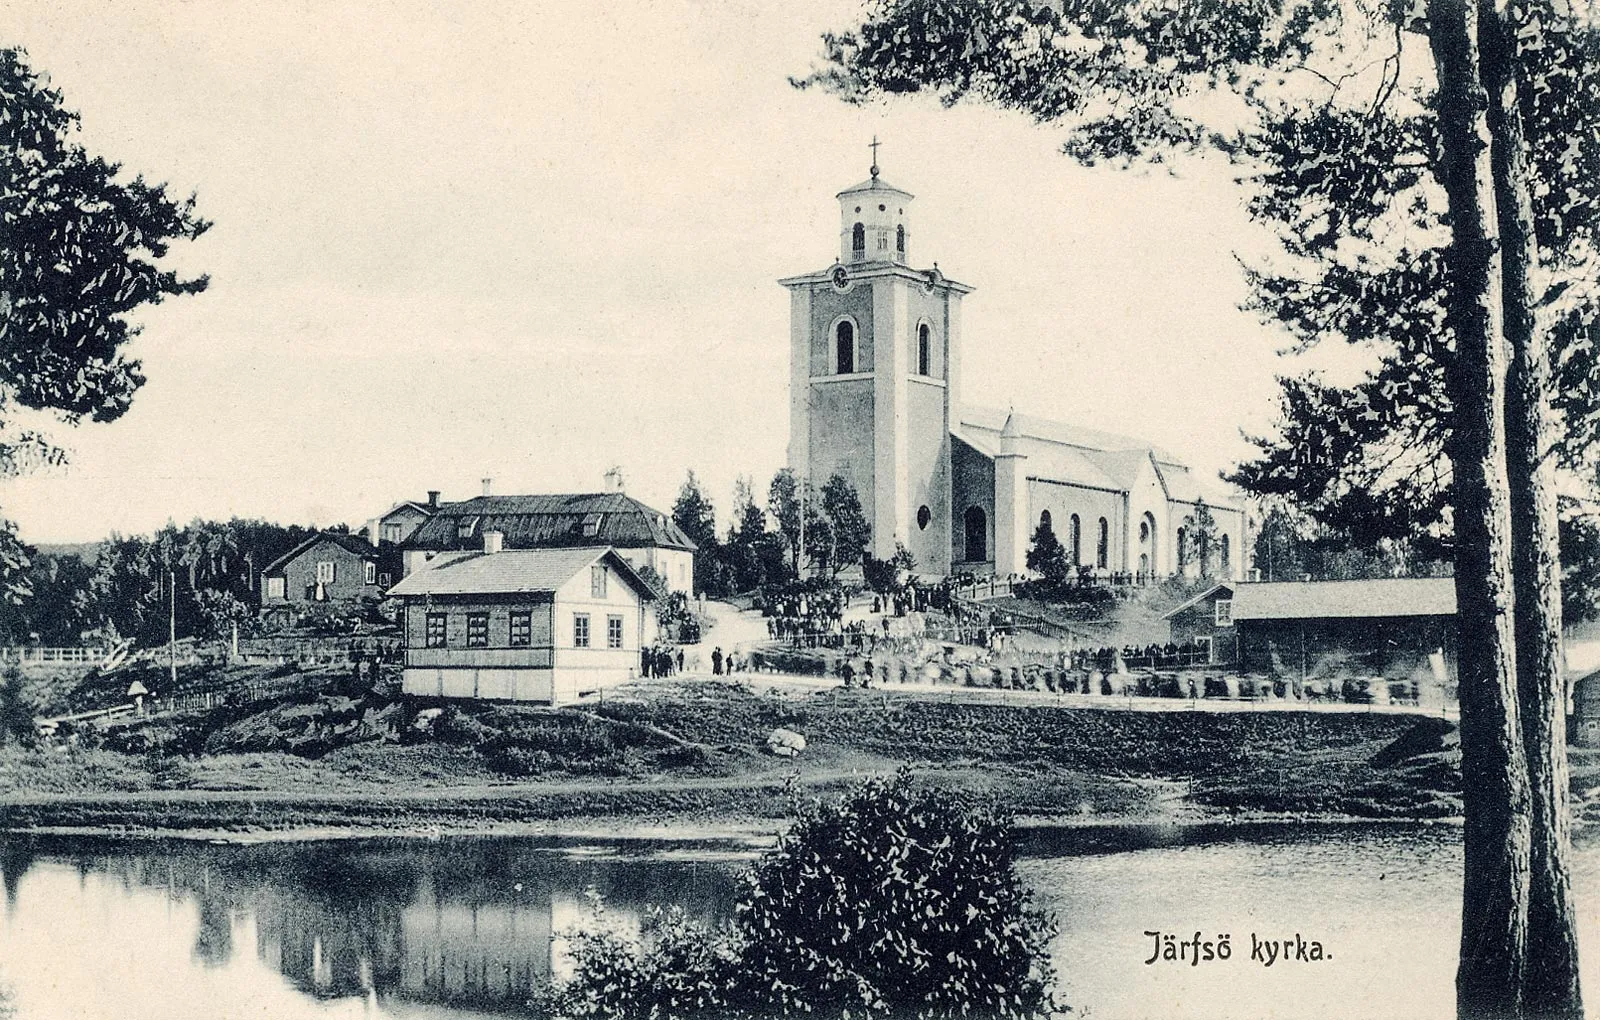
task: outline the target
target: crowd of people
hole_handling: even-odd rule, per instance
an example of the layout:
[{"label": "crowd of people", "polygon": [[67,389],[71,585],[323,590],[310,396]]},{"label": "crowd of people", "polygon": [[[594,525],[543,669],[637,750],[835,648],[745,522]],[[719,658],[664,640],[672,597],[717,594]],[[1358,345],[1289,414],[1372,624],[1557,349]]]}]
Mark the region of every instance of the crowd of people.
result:
[{"label": "crowd of people", "polygon": [[641,649],[641,675],[646,678],[659,678],[671,676],[684,670],[685,658],[683,649],[679,647],[675,649],[662,643],[654,646]]}]

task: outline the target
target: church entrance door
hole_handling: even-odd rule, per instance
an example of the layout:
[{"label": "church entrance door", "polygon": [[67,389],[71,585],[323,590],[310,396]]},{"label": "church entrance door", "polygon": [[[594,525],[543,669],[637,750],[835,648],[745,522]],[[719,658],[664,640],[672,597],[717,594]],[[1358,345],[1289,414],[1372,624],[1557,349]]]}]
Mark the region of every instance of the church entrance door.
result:
[{"label": "church entrance door", "polygon": [[965,542],[965,560],[970,563],[979,563],[987,561],[987,525],[986,516],[982,508],[974,506],[967,510],[964,518]]}]

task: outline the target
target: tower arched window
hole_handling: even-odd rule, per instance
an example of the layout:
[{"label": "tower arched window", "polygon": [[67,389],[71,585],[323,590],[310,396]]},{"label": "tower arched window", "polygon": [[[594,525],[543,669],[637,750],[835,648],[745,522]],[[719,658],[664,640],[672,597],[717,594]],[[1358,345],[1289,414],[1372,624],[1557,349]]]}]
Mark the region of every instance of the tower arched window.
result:
[{"label": "tower arched window", "polygon": [[905,229],[903,225],[897,225],[896,232],[896,251],[902,255],[905,253]]},{"label": "tower arched window", "polygon": [[849,374],[855,371],[855,358],[856,342],[854,324],[848,320],[841,320],[836,327],[835,369],[837,374]]},{"label": "tower arched window", "polygon": [[1107,568],[1109,557],[1109,526],[1108,521],[1104,516],[1098,519],[1098,531],[1096,561],[1096,567],[1103,569]]},{"label": "tower arched window", "polygon": [[864,254],[866,250],[866,238],[864,224],[860,222],[856,222],[852,229],[852,252],[856,254]]},{"label": "tower arched window", "polygon": [[1079,515],[1071,514],[1069,522],[1069,547],[1070,563],[1075,567],[1080,566],[1082,562],[1081,551],[1081,523]]},{"label": "tower arched window", "polygon": [[927,323],[919,324],[918,333],[917,374],[924,376],[931,376],[931,331]]}]

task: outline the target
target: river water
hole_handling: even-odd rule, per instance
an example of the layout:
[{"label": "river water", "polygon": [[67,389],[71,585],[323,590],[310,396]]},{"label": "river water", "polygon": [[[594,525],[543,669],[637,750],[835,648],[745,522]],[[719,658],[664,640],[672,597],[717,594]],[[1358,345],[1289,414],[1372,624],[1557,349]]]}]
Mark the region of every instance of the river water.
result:
[{"label": "river water", "polygon": [[[0,837],[4,904],[0,927],[0,977],[20,1018],[219,1018],[408,1017],[449,1020],[514,1013],[533,987],[563,972],[560,932],[593,922],[598,901],[608,923],[634,928],[651,907],[676,905],[712,921],[730,915],[749,846],[622,841],[601,844],[518,838],[341,840],[265,845]],[[1421,1018],[1451,1016],[1460,868],[1459,831],[1449,826],[1372,825],[1316,826],[1263,825],[1062,829],[1029,832],[1021,872],[1061,927],[1053,947],[1063,1000],[1094,1018],[1269,1017]],[[1600,839],[1580,836],[1575,877],[1587,989],[1600,1002]],[[1229,934],[1230,959],[1152,963],[1152,930],[1210,942]],[[1289,945],[1289,956],[1266,963],[1268,940]],[[1296,936],[1309,957],[1316,942],[1326,959],[1299,960]]]}]

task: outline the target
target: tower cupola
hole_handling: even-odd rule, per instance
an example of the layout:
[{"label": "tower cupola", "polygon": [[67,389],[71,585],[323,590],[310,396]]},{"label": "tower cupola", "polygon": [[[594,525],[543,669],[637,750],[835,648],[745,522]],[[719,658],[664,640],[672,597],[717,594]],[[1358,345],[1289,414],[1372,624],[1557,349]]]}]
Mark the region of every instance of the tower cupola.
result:
[{"label": "tower cupola", "polygon": [[872,144],[874,155],[868,179],[837,194],[841,212],[841,263],[884,262],[906,264],[908,260],[909,232],[907,213],[914,196],[886,182],[880,177],[875,150],[879,144],[875,137]]}]

